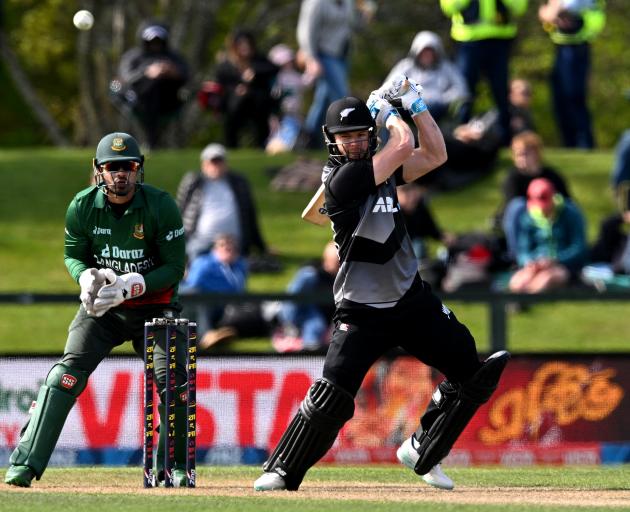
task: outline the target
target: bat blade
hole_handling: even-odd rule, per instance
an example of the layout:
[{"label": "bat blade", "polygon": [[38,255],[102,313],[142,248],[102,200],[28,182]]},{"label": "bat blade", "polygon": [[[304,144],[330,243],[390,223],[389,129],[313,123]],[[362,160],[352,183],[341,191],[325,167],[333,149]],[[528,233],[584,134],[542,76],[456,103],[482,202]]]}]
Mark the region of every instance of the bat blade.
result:
[{"label": "bat blade", "polygon": [[307,221],[320,226],[323,226],[327,224],[329,220],[328,216],[324,214],[320,211],[324,204],[324,185],[322,183],[303,211],[301,217]]}]

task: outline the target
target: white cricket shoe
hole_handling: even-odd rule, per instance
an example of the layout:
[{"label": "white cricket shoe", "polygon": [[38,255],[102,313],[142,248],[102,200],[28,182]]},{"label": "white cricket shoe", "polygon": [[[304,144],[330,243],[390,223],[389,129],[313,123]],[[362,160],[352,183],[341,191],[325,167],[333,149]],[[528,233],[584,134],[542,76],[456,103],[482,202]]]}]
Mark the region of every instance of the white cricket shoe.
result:
[{"label": "white cricket shoe", "polygon": [[[422,476],[422,479],[428,484],[437,488],[448,490],[452,490],[454,487],[454,482],[441,470],[441,464],[436,464],[429,472]],[[407,467],[413,470],[419,458],[419,456],[413,445],[413,436],[406,440],[397,450],[397,457],[400,462]]]},{"label": "white cricket shoe", "polygon": [[259,491],[271,491],[286,490],[286,484],[283,478],[278,474],[274,472],[265,472],[255,481],[254,486],[254,490]]}]

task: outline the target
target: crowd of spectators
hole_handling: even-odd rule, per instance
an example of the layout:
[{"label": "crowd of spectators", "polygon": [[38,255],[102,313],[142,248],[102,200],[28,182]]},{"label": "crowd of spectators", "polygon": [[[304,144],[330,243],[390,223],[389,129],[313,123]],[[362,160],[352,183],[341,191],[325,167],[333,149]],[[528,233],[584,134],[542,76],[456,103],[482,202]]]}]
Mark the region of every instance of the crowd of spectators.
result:
[{"label": "crowd of spectators", "polygon": [[[422,269],[441,269],[430,276],[432,284],[450,292],[470,284],[521,293],[534,293],[573,285],[613,283],[619,275],[630,274],[630,130],[621,136],[610,180],[619,211],[603,220],[595,244],[587,245],[585,216],[570,190],[571,169],[553,169],[544,159],[544,145],[531,110],[534,92],[528,79],[509,76],[509,62],[519,20],[527,8],[528,0],[479,0],[478,10],[453,0],[439,0],[443,13],[451,19],[451,36],[456,46],[451,58],[439,34],[422,29],[415,35],[405,56],[392,64],[386,78],[401,73],[423,84],[425,102],[444,135],[449,160],[442,166],[416,182],[398,188],[398,201]],[[247,179],[228,167],[228,147],[256,146],[271,154],[320,147],[322,116],[330,102],[349,93],[349,50],[353,32],[364,29],[375,15],[376,3],[345,0],[301,0],[295,42],[277,43],[267,52],[260,48],[252,32],[241,28],[232,31],[217,59],[212,80],[205,83],[204,106],[215,109],[222,122],[224,140],[210,143],[201,153],[200,169],[184,174],[176,194],[186,230],[188,266],[181,293],[246,292],[247,275],[256,269],[256,255],[273,258],[260,231],[254,200]],[[537,13],[555,48],[555,60],[550,75],[553,111],[564,146],[591,149],[595,145],[587,102],[591,41],[603,30],[605,19],[603,3],[597,0],[547,0]],[[148,146],[158,145],[166,122],[179,110],[189,73],[184,59],[168,46],[168,25],[150,21],[138,29],[139,46],[126,53],[121,62],[115,98],[146,127]],[[501,148],[510,148],[512,164],[501,171],[502,191],[487,233],[453,233],[443,230],[430,208],[431,195],[461,188],[497,169]],[[259,334],[270,334],[278,351],[323,349],[330,322],[330,311],[317,305],[288,303],[259,305],[248,313],[261,326]],[[307,293],[331,288],[338,265],[334,247],[328,244],[320,261],[301,266],[287,287],[287,293]],[[210,307],[198,312],[207,347],[240,334],[235,325],[242,318],[233,314],[225,321],[226,308]],[[494,105],[484,111],[475,110],[478,82],[486,78]]]}]

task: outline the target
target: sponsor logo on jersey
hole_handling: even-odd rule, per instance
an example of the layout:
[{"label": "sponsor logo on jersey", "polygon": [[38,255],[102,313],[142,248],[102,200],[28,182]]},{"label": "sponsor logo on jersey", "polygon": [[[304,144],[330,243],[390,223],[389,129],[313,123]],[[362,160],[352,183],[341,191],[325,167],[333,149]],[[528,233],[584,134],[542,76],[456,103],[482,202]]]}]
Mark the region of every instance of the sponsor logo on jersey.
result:
[{"label": "sponsor logo on jersey", "polygon": [[173,240],[175,238],[182,236],[184,233],[184,229],[182,226],[182,228],[172,231],[174,230],[169,231],[169,232],[166,237],[166,240],[169,241]]},{"label": "sponsor logo on jersey", "polygon": [[65,388],[67,389],[71,389],[75,386],[77,382],[77,378],[72,375],[68,374],[63,374],[61,377],[60,381],[60,385]]},{"label": "sponsor logo on jersey", "polygon": [[109,258],[111,257],[126,260],[136,260],[141,259],[145,257],[144,248],[134,249],[121,249],[117,246],[112,246],[110,250],[110,247],[107,243],[101,252],[101,257],[105,258]]},{"label": "sponsor logo on jersey", "polygon": [[389,197],[379,197],[374,206],[372,213],[394,213],[399,211],[398,207],[394,206],[393,198],[388,196]]},{"label": "sponsor logo on jersey", "polygon": [[134,230],[133,237],[140,240],[144,239],[144,231],[143,224],[137,224],[134,226]]},{"label": "sponsor logo on jersey", "polygon": [[111,149],[115,151],[123,151],[127,148],[122,137],[114,137],[112,141],[112,144]]},{"label": "sponsor logo on jersey", "polygon": [[96,226],[95,225],[92,234],[95,235],[103,235],[101,234],[107,235],[111,235],[111,229],[107,228],[103,228]]},{"label": "sponsor logo on jersey", "polygon": [[353,111],[356,109],[353,106],[352,108],[348,108],[344,109],[340,112],[340,120],[342,120],[346,117]]}]

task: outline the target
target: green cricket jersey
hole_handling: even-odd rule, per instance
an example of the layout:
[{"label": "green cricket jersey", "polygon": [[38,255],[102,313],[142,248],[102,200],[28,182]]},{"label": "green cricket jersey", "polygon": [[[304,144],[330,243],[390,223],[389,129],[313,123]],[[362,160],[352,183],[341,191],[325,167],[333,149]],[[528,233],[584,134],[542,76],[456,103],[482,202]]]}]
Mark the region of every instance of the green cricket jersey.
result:
[{"label": "green cricket jersey", "polygon": [[116,218],[104,194],[94,186],[78,193],[69,205],[66,216],[65,239],[65,264],[70,274],[77,283],[81,273],[88,268],[111,268],[119,275],[136,271],[144,276],[147,290],[143,296],[123,302],[122,307],[150,304],[170,304],[177,300],[177,287],[184,274],[185,260],[185,240],[181,216],[177,206],[170,194],[144,183],[137,190],[127,210],[122,217]]}]

